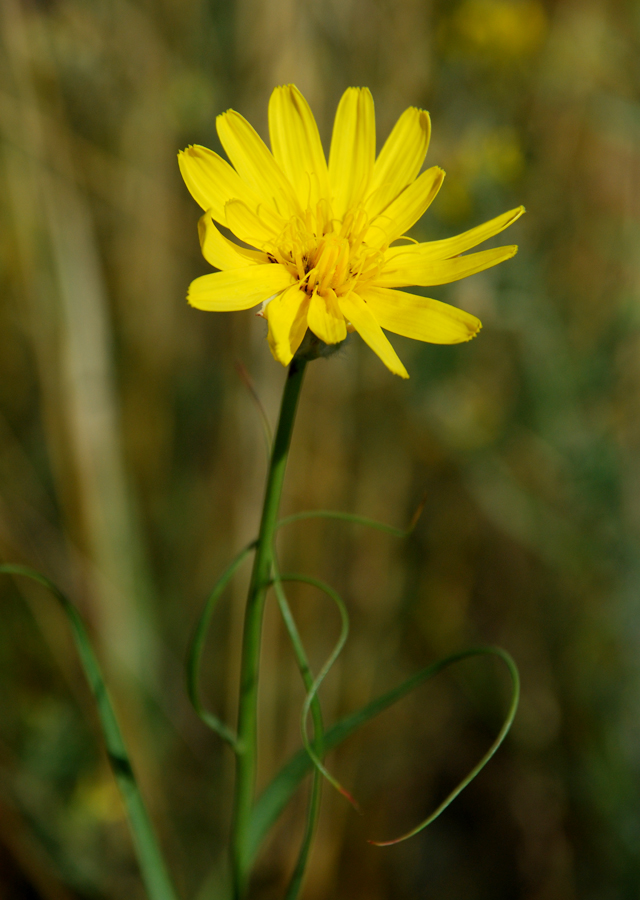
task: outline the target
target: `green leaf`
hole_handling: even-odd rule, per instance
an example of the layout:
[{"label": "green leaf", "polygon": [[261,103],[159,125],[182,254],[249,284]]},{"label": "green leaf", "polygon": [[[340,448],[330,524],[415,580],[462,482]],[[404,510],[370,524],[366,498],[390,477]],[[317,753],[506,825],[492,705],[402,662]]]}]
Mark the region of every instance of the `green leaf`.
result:
[{"label": "green leaf", "polygon": [[[322,783],[320,771],[315,770],[309,799],[304,833],[295,867],[289,881],[284,900],[296,900],[301,889],[319,814]],[[291,642],[296,660],[305,687],[308,692],[313,690],[314,680],[306,653],[282,584],[282,580],[297,581],[295,577],[280,576],[276,557],[274,552],[273,569],[273,583],[280,611]],[[318,759],[322,758],[324,745],[324,728],[319,698],[314,694],[311,701],[311,710],[314,727],[314,751]],[[306,714],[303,721],[303,730],[306,735]]]},{"label": "green leaf", "polygon": [[329,772],[322,762],[319,755],[312,745],[307,732],[307,721],[309,713],[317,699],[318,690],[343,649],[347,639],[349,630],[349,620],[347,610],[343,600],[337,592],[326,583],[316,578],[298,574],[280,575],[280,581],[306,583],[319,589],[332,599],[337,606],[341,619],[341,628],[339,636],[333,649],[318,675],[310,684],[305,682],[308,692],[304,702],[301,717],[301,731],[304,747],[314,766],[332,785],[339,792],[353,805],[357,807],[352,797],[333,775]]},{"label": "green leaf", "polygon": [[[518,705],[520,685],[517,667],[510,654],[498,647],[477,647],[455,653],[426,667],[397,686],[337,723],[324,733],[324,750],[328,751],[338,746],[352,733],[416,688],[449,666],[461,660],[480,655],[495,655],[504,662],[511,676],[513,688],[509,710],[498,735],[487,752],[473,770],[451,793],[432,815],[407,834],[396,840],[402,840],[416,833],[435,820],[481,770],[495,753],[504,740],[511,726]],[[251,860],[255,859],[263,840],[301,782],[313,767],[313,762],[303,747],[284,766],[261,795],[254,807],[249,833],[248,848]]]},{"label": "green leaf", "polygon": [[177,900],[177,896],[164,862],[154,830],[139,789],[117,719],[97,660],[82,619],[76,608],[60,589],[45,576],[27,567],[18,565],[0,565],[0,573],[22,576],[32,579],[47,589],[59,602],[68,619],[83,669],[96,703],[109,761],[124,803],[143,880],[150,900]]},{"label": "green leaf", "polygon": [[257,541],[252,541],[234,559],[220,577],[209,595],[197,624],[190,646],[187,658],[186,670],[187,690],[191,702],[197,714],[205,724],[213,730],[238,753],[238,747],[237,737],[230,728],[212,713],[205,709],[200,699],[198,683],[200,664],[210,621],[220,596],[239,567],[251,551],[256,548]]},{"label": "green leaf", "polygon": [[331,510],[314,510],[297,513],[280,519],[277,525],[277,529],[301,521],[317,518],[322,518],[346,522],[372,528],[399,538],[408,537],[413,531],[421,515],[426,501],[424,496],[415,511],[407,528],[401,529],[361,515]]}]

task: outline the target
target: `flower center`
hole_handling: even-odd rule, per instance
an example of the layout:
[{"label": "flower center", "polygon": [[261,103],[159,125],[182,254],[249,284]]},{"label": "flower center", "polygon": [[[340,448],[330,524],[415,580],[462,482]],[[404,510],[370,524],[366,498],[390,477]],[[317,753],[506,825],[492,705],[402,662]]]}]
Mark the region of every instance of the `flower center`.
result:
[{"label": "flower center", "polygon": [[351,292],[358,282],[373,280],[380,271],[384,248],[373,248],[366,244],[365,238],[369,229],[369,220],[363,208],[356,208],[349,211],[342,221],[332,218],[327,202],[321,201],[315,210],[307,209],[303,216],[292,217],[276,240],[264,248],[272,260],[285,266],[298,280],[302,288],[310,295],[315,292],[321,295],[330,289],[338,296]]}]

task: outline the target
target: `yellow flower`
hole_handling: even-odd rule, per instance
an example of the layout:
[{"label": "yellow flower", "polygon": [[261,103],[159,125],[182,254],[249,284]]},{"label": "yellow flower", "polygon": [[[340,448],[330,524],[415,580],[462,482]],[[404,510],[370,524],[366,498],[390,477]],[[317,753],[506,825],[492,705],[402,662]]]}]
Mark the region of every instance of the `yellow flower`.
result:
[{"label": "yellow flower", "polygon": [[[396,243],[424,213],[439,190],[445,173],[436,166],[419,173],[430,142],[429,113],[413,107],[404,111],[376,159],[374,104],[368,88],[348,88],[338,106],[327,165],[314,116],[295,85],[276,87],[269,102],[269,127],[272,152],[242,116],[231,109],[217,117],[217,132],[233,167],[211,150],[195,145],[178,154],[181,171],[189,191],[205,212],[198,224],[204,258],[220,271],[197,278],[189,286],[188,301],[196,308],[216,311],[243,310],[263,303],[261,313],[268,321],[268,340],[275,359],[287,366],[309,330],[327,345],[338,344],[354,329],[394,374],[409,376],[382,329],[422,341],[449,344],[470,340],[482,327],[477,317],[444,303],[396,289],[412,285],[427,286],[448,283],[483,270],[515,255],[517,246],[506,246],[463,256],[459,255],[503,230],[524,212],[522,206],[453,238],[426,243]],[[243,243],[238,245],[222,234],[215,223],[225,226]]]}]

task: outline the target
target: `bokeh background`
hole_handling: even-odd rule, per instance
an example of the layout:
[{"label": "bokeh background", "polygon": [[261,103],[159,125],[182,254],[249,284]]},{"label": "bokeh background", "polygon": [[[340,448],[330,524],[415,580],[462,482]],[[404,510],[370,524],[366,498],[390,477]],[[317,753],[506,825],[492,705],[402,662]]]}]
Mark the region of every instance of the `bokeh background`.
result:
[{"label": "bokeh background", "polygon": [[[489,660],[468,662],[426,686],[349,741],[329,764],[365,808],[362,819],[328,789],[304,900],[574,900],[638,898],[640,888],[640,6],[625,0],[1,0],[0,19],[0,556],[39,567],[69,591],[89,621],[150,807],[183,898],[217,900],[229,817],[233,765],[228,752],[197,720],[186,700],[182,667],[191,631],[213,580],[257,527],[266,459],[259,418],[236,364],[245,366],[273,422],[285,371],[268,354],[263,321],[248,313],[210,315],[186,307],[185,286],[206,270],[195,235],[199,211],[180,181],[175,152],[191,142],[218,148],[214,116],[232,106],[266,135],[266,105],[273,85],[293,81],[311,102],[327,144],[336,103],[347,85],[368,85],[374,93],[380,142],[407,105],[430,109],[434,135],[428,159],[448,171],[442,192],[413,234],[422,240],[450,236],[524,202],[528,213],[505,237],[521,250],[508,264],[430,293],[480,315],[484,330],[470,345],[436,347],[393,338],[412,379],[395,379],[356,337],[335,357],[310,365],[285,490],[285,511],[329,506],[403,525],[426,493],[425,513],[407,542],[336,523],[309,522],[281,535],[285,566],[327,579],[344,594],[353,620],[349,645],[322,691],[327,720],[340,716],[439,656],[476,642],[498,642],[516,657],[523,679],[522,704],[510,738],[480,777],[433,826],[405,845],[377,850],[365,839],[394,837],[427,815],[488,747],[508,703],[507,674]],[[68,900],[143,896],[122,808],[101,746],[96,717],[63,617],[40,588],[3,577],[0,591],[0,896]],[[276,610],[269,607],[265,627],[261,785],[297,745],[302,693]],[[228,592],[214,622],[202,681],[210,704],[233,721],[245,571]],[[302,833],[304,791],[281,821],[260,860],[252,893],[256,900],[280,897]],[[338,635],[336,610],[309,589],[291,590],[291,600],[316,666]]]}]

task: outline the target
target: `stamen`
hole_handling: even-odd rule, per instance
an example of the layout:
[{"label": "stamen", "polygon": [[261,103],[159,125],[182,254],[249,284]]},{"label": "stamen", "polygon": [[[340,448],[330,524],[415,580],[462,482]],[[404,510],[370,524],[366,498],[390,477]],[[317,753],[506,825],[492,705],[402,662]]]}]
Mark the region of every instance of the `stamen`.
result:
[{"label": "stamen", "polygon": [[340,296],[350,293],[359,281],[373,279],[379,271],[383,259],[381,250],[369,247],[364,240],[370,228],[368,215],[363,207],[349,210],[342,221],[333,218],[330,203],[322,197],[312,209],[308,207],[287,222],[280,236],[269,249],[274,258],[285,266],[298,281],[299,285],[310,295],[317,293],[328,302],[329,290]]},{"label": "stamen", "polygon": [[306,280],[306,287],[307,293],[314,292],[317,290],[318,276],[318,271],[315,267],[307,273]]},{"label": "stamen", "polygon": [[296,246],[295,257],[295,262],[298,276],[301,281],[305,276],[305,269],[302,258],[302,255],[299,248]]},{"label": "stamen", "polygon": [[349,246],[347,242],[343,241],[340,247],[340,253],[335,265],[335,279],[334,281],[336,288],[343,283],[348,272],[349,260]]},{"label": "stamen", "polygon": [[322,293],[325,289],[329,287],[336,273],[336,264],[341,247],[332,241],[324,252],[320,261],[322,265],[319,269],[322,273],[318,292]]}]

